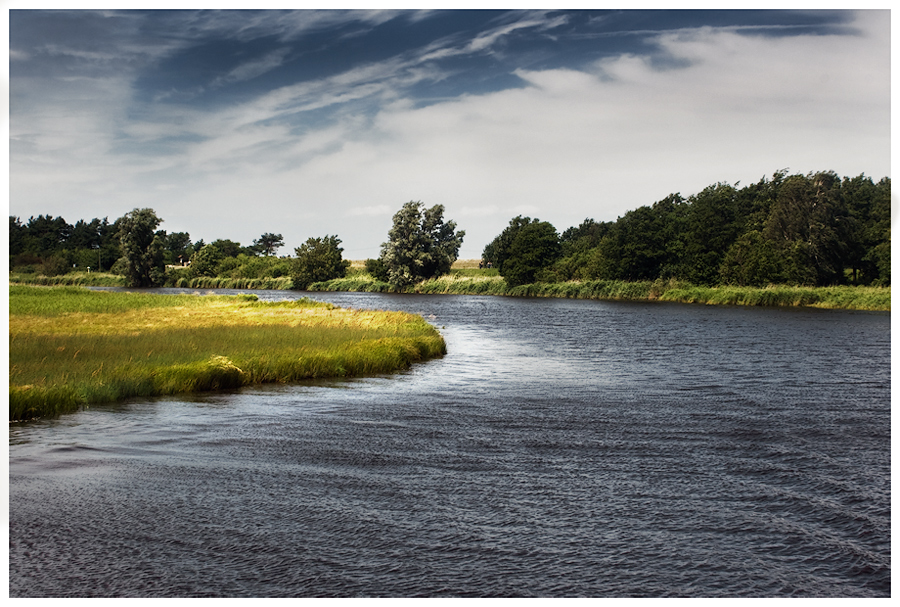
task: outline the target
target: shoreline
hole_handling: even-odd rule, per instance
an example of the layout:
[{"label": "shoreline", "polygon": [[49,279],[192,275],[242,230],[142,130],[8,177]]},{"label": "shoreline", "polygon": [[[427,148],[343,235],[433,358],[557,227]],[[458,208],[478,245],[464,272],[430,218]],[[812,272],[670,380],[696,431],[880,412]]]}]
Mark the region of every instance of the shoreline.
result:
[{"label": "shoreline", "polygon": [[[622,301],[663,301],[695,304],[782,307],[809,307],[832,309],[891,312],[891,287],[877,287],[844,285],[825,287],[774,285],[763,287],[749,287],[726,285],[712,287],[698,286],[671,280],[633,282],[604,280],[557,283],[535,283],[509,289],[501,276],[475,275],[454,270],[450,274],[422,282],[405,289],[398,290],[363,273],[309,285],[307,292],[355,292],[437,294],[564,298]],[[202,277],[191,279],[180,279],[165,287],[200,289],[292,290],[291,278],[236,279],[215,277]],[[30,278],[20,275],[10,276],[10,283],[47,286],[100,286],[125,287],[124,278],[113,275],[86,274],[80,273],[54,277],[36,276]]]}]

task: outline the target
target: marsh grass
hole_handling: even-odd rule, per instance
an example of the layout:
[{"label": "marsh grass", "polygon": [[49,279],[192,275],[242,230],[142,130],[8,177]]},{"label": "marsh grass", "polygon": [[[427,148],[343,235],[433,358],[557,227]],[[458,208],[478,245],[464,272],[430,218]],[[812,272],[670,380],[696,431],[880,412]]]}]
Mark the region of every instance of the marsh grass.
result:
[{"label": "marsh grass", "polygon": [[72,272],[56,276],[51,276],[17,273],[10,273],[8,281],[12,284],[27,284],[45,286],[126,286],[126,280],[124,276],[109,273],[97,272]]},{"label": "marsh grass", "polygon": [[290,277],[241,278],[217,277],[209,277],[201,276],[192,278],[180,277],[174,278],[171,282],[171,286],[178,288],[219,289],[278,290],[292,289],[293,281]]},{"label": "marsh grass", "polygon": [[10,286],[10,421],[56,415],[89,404],[114,401],[127,398],[235,388],[258,383],[290,383],[306,379],[388,373],[445,353],[445,344],[440,334],[420,317],[400,312],[347,310],[307,299],[285,302],[260,302],[253,296],[234,297],[95,292],[85,290]]},{"label": "marsh grass", "polygon": [[[419,283],[403,290],[408,293],[489,295],[521,297],[540,297],[642,301],[651,300],[718,305],[817,307],[821,308],[890,311],[890,287],[860,287],[856,286],[806,287],[775,285],[763,288],[734,286],[700,287],[676,280],[634,281],[599,280],[558,283],[536,283],[510,288],[495,270],[476,270],[454,271],[447,275]],[[367,274],[360,274],[350,278],[312,284],[309,290],[336,291],[398,292],[388,284],[377,281]]]},{"label": "marsh grass", "polygon": [[717,288],[689,286],[669,289],[660,295],[660,300],[720,305],[814,307],[830,309],[846,309],[880,311],[889,311],[891,307],[890,287],[862,287],[854,286],[810,287],[775,285],[763,288],[722,286]]}]

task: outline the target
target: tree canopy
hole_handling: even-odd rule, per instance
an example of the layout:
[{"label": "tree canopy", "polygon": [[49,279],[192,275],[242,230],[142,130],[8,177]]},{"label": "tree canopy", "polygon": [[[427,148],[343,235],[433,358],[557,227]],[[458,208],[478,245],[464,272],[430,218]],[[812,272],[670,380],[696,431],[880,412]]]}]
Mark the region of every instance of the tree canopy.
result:
[{"label": "tree canopy", "polygon": [[465,232],[456,230],[456,223],[452,221],[443,222],[444,205],[436,205],[426,210],[422,202],[409,201],[393,216],[393,225],[388,234],[389,240],[383,244],[380,258],[384,265],[389,283],[400,288],[448,273],[458,254]]},{"label": "tree canopy", "polygon": [[121,218],[119,225],[119,234],[125,266],[125,272],[129,285],[133,287],[150,287],[162,284],[165,271],[163,252],[165,245],[165,234],[155,232],[162,220],[157,217],[153,209],[144,208],[133,210]]},{"label": "tree canopy", "polygon": [[[565,230],[559,240],[561,250],[555,261],[552,254],[540,255],[529,246],[513,246],[520,233],[528,231],[531,239],[536,221],[519,215],[484,249],[483,261],[492,263],[511,284],[524,280],[553,281],[596,279],[635,281],[675,278],[700,285],[734,284],[759,286],[778,283],[805,285],[859,284],[890,285],[890,178],[876,182],[864,175],[845,179],[830,171],[795,176],[779,170],[771,177],[742,188],[722,183],[715,184],[686,199],[676,192],[653,204],[630,210],[613,222],[595,222],[589,218],[578,227]],[[536,242],[553,242],[548,230]]]},{"label": "tree canopy", "polygon": [[312,283],[344,277],[351,262],[342,259],[341,240],[335,236],[327,236],[323,238],[310,238],[303,244],[295,250],[296,257],[292,271],[293,287],[297,289],[305,289]]}]

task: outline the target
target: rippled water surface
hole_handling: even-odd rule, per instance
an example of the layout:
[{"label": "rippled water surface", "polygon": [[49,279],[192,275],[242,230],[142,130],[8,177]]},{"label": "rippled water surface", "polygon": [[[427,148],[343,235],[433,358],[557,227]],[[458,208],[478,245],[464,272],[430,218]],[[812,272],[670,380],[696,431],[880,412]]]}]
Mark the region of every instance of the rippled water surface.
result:
[{"label": "rippled water surface", "polygon": [[[313,295],[342,306],[403,309],[422,314],[446,335],[448,355],[394,376],[287,386],[264,386],[231,393],[133,401],[49,420],[9,425],[10,596],[890,596],[890,315],[886,314],[508,298],[330,293]],[[296,297],[290,292],[261,292],[261,298]]]}]

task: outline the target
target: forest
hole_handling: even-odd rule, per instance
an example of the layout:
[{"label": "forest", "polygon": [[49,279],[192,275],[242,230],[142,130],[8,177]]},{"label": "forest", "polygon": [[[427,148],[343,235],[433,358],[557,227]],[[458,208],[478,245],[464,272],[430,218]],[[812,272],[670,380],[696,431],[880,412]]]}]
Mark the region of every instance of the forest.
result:
[{"label": "forest", "polygon": [[[842,178],[832,171],[790,175],[783,170],[750,185],[717,183],[685,198],[676,192],[657,202],[629,211],[614,221],[586,220],[559,233],[551,223],[519,215],[484,248],[481,265],[500,274],[509,287],[540,283],[605,280],[624,281],[677,280],[696,285],[766,286],[772,284],[814,286],[845,285],[890,286],[891,178],[875,181],[866,175]],[[267,232],[248,246],[225,239],[192,242],[189,233],[158,230],[160,221],[150,209],[136,210],[110,223],[107,219],[78,220],[73,226],[60,216],[40,215],[24,221],[10,215],[10,270],[20,275],[56,276],[70,272],[99,271],[129,276],[132,285],[144,280],[143,286],[175,284],[175,276],[289,280],[293,275],[295,288],[343,276],[350,264],[342,259],[338,237],[311,238],[296,250],[296,257],[276,257],[284,238]],[[426,210],[421,203],[409,202],[398,212],[379,259],[366,261],[367,273],[400,289],[449,272],[464,235],[451,220],[444,224],[441,204]],[[127,235],[135,235],[135,224],[143,230],[142,259],[134,263]]]},{"label": "forest", "polygon": [[632,210],[612,222],[599,222],[589,219],[558,234],[551,224],[519,215],[484,249],[483,260],[502,275],[509,286],[537,283],[557,283],[575,280],[610,280],[633,281],[674,279],[705,286],[727,285],[760,286],[775,284],[820,286],[844,284],[890,286],[890,179],[886,177],[876,183],[865,175],[843,179],[833,172],[789,175],[781,170],[768,179],[741,188],[718,182],[687,198],[675,193],[653,204]]}]

